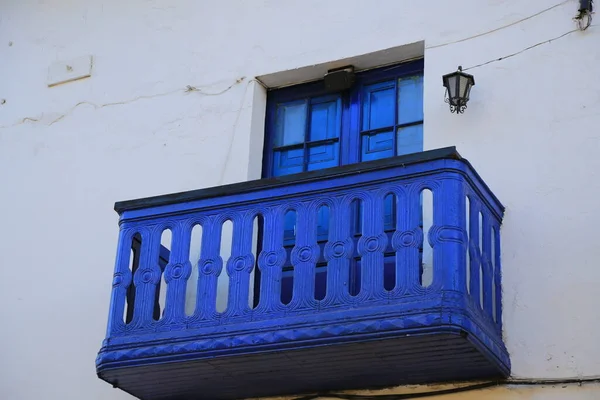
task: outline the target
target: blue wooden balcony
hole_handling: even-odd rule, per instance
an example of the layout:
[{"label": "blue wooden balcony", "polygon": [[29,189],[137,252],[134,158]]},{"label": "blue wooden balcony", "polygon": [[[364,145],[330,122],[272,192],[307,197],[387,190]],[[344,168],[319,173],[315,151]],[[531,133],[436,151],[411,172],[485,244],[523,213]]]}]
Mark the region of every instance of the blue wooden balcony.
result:
[{"label": "blue wooden balcony", "polygon": [[451,147],[422,153],[301,174],[117,203],[115,209],[120,213],[120,232],[107,335],[96,361],[98,377],[142,399],[229,399],[455,380],[506,377],[511,366],[502,339],[500,235],[503,207],[469,163]]}]

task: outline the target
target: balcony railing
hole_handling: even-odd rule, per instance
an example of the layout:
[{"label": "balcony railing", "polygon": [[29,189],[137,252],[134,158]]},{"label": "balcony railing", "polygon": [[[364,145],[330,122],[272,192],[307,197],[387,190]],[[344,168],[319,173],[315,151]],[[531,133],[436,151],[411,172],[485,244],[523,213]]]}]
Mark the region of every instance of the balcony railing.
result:
[{"label": "balcony railing", "polygon": [[466,160],[461,159],[453,147],[400,157],[278,178],[117,203],[115,207],[121,216],[120,231],[106,339],[96,361],[99,377],[143,399],[220,399],[475,378],[507,376],[509,369],[508,355],[502,341],[500,234],[503,207]]}]

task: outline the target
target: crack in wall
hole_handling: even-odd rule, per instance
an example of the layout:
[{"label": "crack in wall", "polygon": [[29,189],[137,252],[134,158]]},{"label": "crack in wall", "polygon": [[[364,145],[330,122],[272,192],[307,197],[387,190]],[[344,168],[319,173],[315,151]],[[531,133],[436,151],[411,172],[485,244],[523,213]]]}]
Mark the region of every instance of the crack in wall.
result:
[{"label": "crack in wall", "polygon": [[[243,82],[247,78],[244,76],[237,79],[231,84],[222,90],[215,92],[207,92],[203,89],[214,85],[198,86],[188,85],[182,89],[176,89],[165,92],[149,95],[142,95],[126,100],[99,104],[85,100],[77,103],[64,112],[47,124],[48,127],[62,120],[71,114],[74,110],[83,105],[90,105],[96,110],[107,107],[131,104],[140,100],[149,99],[171,95],[179,92],[184,93],[197,93],[206,96],[218,96],[227,92],[237,85]],[[44,113],[42,113],[40,117],[24,117],[19,122],[9,125],[0,126],[0,129],[5,129],[14,127],[29,122],[35,123],[40,122],[44,119]]]}]

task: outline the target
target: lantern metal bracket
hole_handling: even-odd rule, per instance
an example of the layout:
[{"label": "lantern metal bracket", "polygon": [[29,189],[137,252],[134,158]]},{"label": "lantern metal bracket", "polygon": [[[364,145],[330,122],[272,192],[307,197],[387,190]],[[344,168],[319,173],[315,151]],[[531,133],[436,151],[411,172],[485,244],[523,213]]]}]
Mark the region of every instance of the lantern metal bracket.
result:
[{"label": "lantern metal bracket", "polygon": [[449,97],[448,90],[446,87],[445,97],[445,101],[448,105],[449,103],[450,111],[453,113],[462,114],[467,109],[467,105],[466,102],[459,102],[459,104],[452,104]]}]

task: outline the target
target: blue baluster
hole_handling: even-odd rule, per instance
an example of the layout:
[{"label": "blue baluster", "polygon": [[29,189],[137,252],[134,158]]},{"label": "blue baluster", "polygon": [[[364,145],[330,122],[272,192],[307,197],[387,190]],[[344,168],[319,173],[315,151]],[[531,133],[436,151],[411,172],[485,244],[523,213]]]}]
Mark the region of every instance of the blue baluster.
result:
[{"label": "blue baluster", "polygon": [[269,207],[263,214],[264,224],[262,250],[258,258],[258,268],[260,271],[260,289],[259,303],[255,313],[258,314],[270,314],[281,308],[281,274],[287,255],[283,247],[284,215],[284,209],[281,207]]},{"label": "blue baluster", "polygon": [[315,282],[314,278],[315,274],[315,268],[319,257],[320,251],[317,241],[317,220],[318,202],[312,202],[310,203],[300,203],[296,209],[297,214],[297,229],[296,242],[290,256],[294,269],[293,292],[290,308],[297,309],[316,308],[316,303],[314,297]]},{"label": "blue baluster", "polygon": [[183,323],[185,319],[185,301],[187,281],[191,274],[191,264],[189,260],[189,253],[192,227],[189,221],[183,221],[174,225],[172,229],[172,248],[168,264],[165,269],[164,273],[167,286],[167,291],[164,315],[163,317],[166,323]]},{"label": "blue baluster", "polygon": [[325,247],[324,252],[325,258],[328,262],[327,269],[327,291],[325,299],[322,302],[322,306],[333,306],[350,303],[349,278],[350,261],[353,255],[354,250],[349,221],[354,217],[350,197],[334,197],[330,207],[330,218],[329,231],[331,236]]},{"label": "blue baluster", "polygon": [[249,297],[249,291],[250,277],[255,261],[252,252],[253,220],[254,214],[250,212],[237,214],[234,218],[233,223],[232,250],[231,255],[227,263],[227,272],[229,276],[229,287],[227,308],[225,314],[228,317],[242,315],[247,313],[251,310],[248,303]]},{"label": "blue baluster", "polygon": [[362,225],[362,235],[358,242],[357,247],[358,252],[361,256],[361,290],[358,297],[363,300],[381,299],[385,296],[384,283],[384,252],[387,246],[388,239],[384,232],[384,196],[382,191],[369,191],[362,199],[363,214]]},{"label": "blue baluster", "polygon": [[419,199],[420,193],[414,186],[411,190],[400,189],[396,190],[397,205],[396,216],[396,230],[392,237],[392,246],[396,253],[396,281],[395,288],[392,294],[395,297],[401,296],[407,292],[411,292],[420,287],[420,264],[419,249],[423,241],[423,232],[420,226],[420,216],[421,212]]},{"label": "blue baluster", "polygon": [[432,288],[443,286],[444,289],[458,291],[466,293],[466,258],[464,250],[467,242],[465,206],[466,208],[465,184],[461,176],[449,176],[438,181],[439,185],[433,191],[434,196],[433,205],[433,226],[430,231],[429,238],[432,243],[434,260],[433,269],[434,278]]},{"label": "blue baluster", "polygon": [[113,277],[111,302],[109,309],[109,317],[107,329],[107,337],[109,337],[114,333],[123,331],[125,328],[125,323],[123,319],[124,311],[126,304],[127,291],[132,282],[132,274],[129,268],[129,263],[131,255],[132,242],[135,232],[122,226],[120,230],[119,235],[114,275]]},{"label": "blue baluster", "polygon": [[221,235],[222,224],[220,220],[213,216],[205,219],[202,224],[203,232],[202,236],[201,255],[198,265],[199,271],[196,302],[196,309],[193,319],[202,321],[207,320],[214,320],[217,316],[216,306],[217,288],[217,281],[223,267],[223,261],[219,253],[220,249]]},{"label": "blue baluster", "polygon": [[148,329],[154,320],[153,316],[156,294],[156,289],[161,277],[161,270],[159,264],[160,240],[163,229],[159,226],[153,226],[140,230],[141,242],[139,265],[133,277],[135,285],[135,298],[132,325],[135,329]]}]

